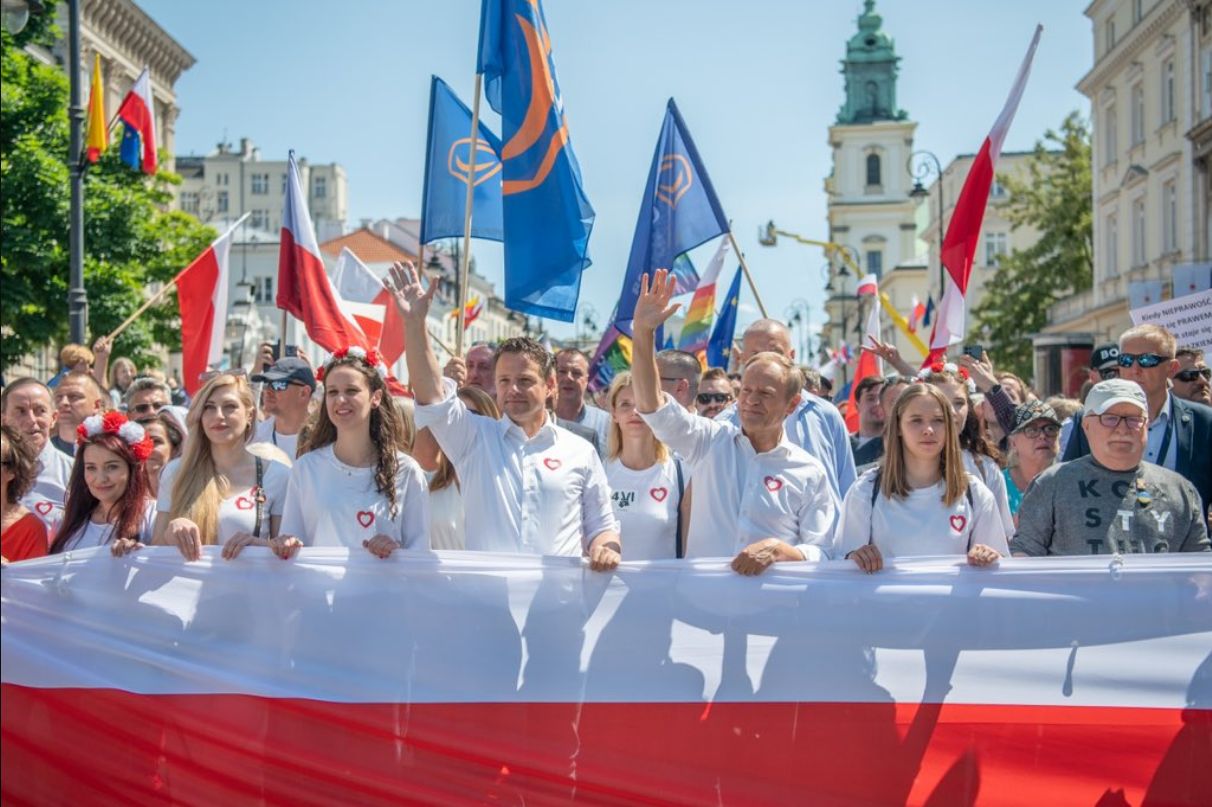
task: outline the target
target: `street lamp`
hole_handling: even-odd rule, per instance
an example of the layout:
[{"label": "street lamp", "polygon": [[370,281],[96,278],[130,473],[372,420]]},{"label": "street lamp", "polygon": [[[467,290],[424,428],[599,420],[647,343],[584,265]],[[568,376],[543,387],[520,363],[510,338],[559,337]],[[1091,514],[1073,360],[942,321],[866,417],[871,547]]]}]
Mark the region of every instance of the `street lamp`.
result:
[{"label": "street lamp", "polygon": [[788,328],[792,329],[795,325],[799,327],[799,349],[798,354],[801,361],[807,362],[811,354],[811,305],[804,298],[797,298],[790,303],[785,313],[788,318]]},{"label": "street lamp", "polygon": [[923,182],[935,179],[938,199],[938,233],[939,265],[939,294],[943,294],[945,287],[945,269],[942,262],[942,251],[945,234],[943,221],[945,208],[942,183],[943,177],[943,169],[937,157],[931,151],[921,150],[911,153],[906,167],[915,180],[909,196],[920,203],[930,194]]},{"label": "street lamp", "polygon": [[15,36],[23,30],[28,22],[31,10],[40,12],[43,8],[40,0],[0,0],[0,23],[11,35]]}]

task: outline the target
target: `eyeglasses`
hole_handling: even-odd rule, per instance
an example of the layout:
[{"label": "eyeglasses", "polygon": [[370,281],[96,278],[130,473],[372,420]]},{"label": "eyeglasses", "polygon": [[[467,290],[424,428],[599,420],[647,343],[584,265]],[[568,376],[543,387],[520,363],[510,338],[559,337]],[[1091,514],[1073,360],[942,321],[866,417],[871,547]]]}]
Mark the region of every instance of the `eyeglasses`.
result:
[{"label": "eyeglasses", "polygon": [[1186,383],[1190,383],[1201,377],[1206,381],[1212,380],[1212,368],[1204,367],[1205,368],[1183,370],[1174,375],[1174,379]]},{"label": "eyeglasses", "polygon": [[1163,362],[1171,359],[1174,357],[1153,353],[1133,354],[1121,352],[1118,358],[1119,367],[1130,368],[1135,361],[1142,368],[1147,369],[1155,367]]},{"label": "eyeglasses", "polygon": [[157,413],[162,409],[168,405],[166,402],[154,401],[155,402],[143,403],[133,406],[128,410],[139,414],[150,413]]},{"label": "eyeglasses", "polygon": [[304,386],[298,382],[281,380],[282,381],[272,381],[267,383],[268,387],[277,392],[281,392],[284,391],[293,385]]},{"label": "eyeglasses", "polygon": [[1125,423],[1130,431],[1138,431],[1143,428],[1146,422],[1146,418],[1142,416],[1124,416],[1112,414],[1104,414],[1096,416],[1101,425],[1110,430],[1117,429],[1121,422]]},{"label": "eyeglasses", "polygon": [[1032,439],[1038,438],[1041,434],[1049,438],[1054,438],[1060,433],[1060,426],[1050,423],[1042,426],[1027,426],[1020,430],[1027,438]]},{"label": "eyeglasses", "polygon": [[732,395],[729,393],[698,393],[696,398],[698,403],[702,405],[708,405],[714,403],[724,404],[732,401]]},{"label": "eyeglasses", "polygon": [[1114,379],[1119,377],[1119,368],[1117,367],[1102,368],[1098,372],[1101,380],[1107,380]]}]

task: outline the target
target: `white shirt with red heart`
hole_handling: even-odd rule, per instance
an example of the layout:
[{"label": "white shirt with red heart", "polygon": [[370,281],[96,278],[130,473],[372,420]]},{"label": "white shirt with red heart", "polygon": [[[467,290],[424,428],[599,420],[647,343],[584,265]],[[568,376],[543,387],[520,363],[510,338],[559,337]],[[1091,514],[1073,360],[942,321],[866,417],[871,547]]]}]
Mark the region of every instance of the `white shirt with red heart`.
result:
[{"label": "white shirt with red heart", "polygon": [[56,501],[48,498],[35,491],[31,491],[21,499],[21,504],[37,517],[46,527],[49,540],[53,542],[64,515],[64,505],[62,501]]},{"label": "white shirt with red heart", "polygon": [[397,453],[399,464],[395,482],[396,512],[393,518],[388,498],[377,490],[374,467],[356,467],[343,464],[335,455],[331,444],[298,457],[291,470],[279,535],[297,536],[306,546],[343,547],[364,551],[363,542],[383,533],[407,549],[429,549],[429,495],[424,473],[412,458],[401,452]]},{"label": "white shirt with red heart", "polygon": [[758,454],[739,426],[726,420],[705,418],[692,414],[665,395],[665,404],[655,412],[642,415],[657,437],[677,452],[690,467],[694,482],[686,557],[733,557],[743,548],[762,539],[775,538],[796,547],[805,560],[829,559],[839,505],[823,463],[785,437],[773,449]]},{"label": "white shirt with red heart", "polygon": [[671,458],[642,470],[632,470],[617,458],[607,462],[605,470],[612,494],[612,508],[618,522],[625,560],[655,560],[676,558],[677,511],[680,501],[675,460]]},{"label": "white shirt with red heart", "polygon": [[968,473],[972,504],[965,494],[949,507],[942,502],[943,485],[941,481],[930,487],[913,490],[903,499],[878,496],[873,510],[872,495],[876,469],[871,469],[858,478],[846,496],[836,544],[836,556],[840,558],[872,541],[884,557],[966,555],[971,546],[981,544],[991,547],[1003,555],[1009,555],[1009,548],[994,496],[975,474]]},{"label": "white shirt with red heart", "polygon": [[[256,495],[254,485],[229,492],[229,496],[222,500],[219,510],[217,544],[221,545],[238,533],[252,534],[256,521]],[[261,537],[268,538],[270,534],[270,517],[283,514],[291,468],[282,463],[271,460],[263,460],[263,477],[266,499],[263,509]],[[156,509],[160,513],[168,514],[171,510],[171,497],[173,485],[180,466],[180,459],[174,459],[165,466],[161,473]]]}]

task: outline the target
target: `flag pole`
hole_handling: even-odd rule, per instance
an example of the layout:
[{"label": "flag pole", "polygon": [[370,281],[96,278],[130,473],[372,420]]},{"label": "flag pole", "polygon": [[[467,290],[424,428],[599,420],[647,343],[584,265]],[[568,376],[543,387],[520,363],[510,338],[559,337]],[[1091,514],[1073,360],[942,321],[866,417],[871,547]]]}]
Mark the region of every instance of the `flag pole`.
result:
[{"label": "flag pole", "polygon": [[469,164],[466,182],[467,186],[465,205],[463,244],[459,274],[458,314],[456,336],[456,356],[463,357],[466,325],[464,314],[468,293],[471,227],[475,182],[475,174],[478,145],[478,131],[482,78],[482,73],[477,73],[475,78],[471,127]]},{"label": "flag pole", "polygon": [[738,245],[730,227],[729,226],[728,236],[732,246],[739,260],[741,268],[755,299],[756,303],[763,318],[768,318],[768,313],[763,303],[754,281],[747,266],[743,253]]}]

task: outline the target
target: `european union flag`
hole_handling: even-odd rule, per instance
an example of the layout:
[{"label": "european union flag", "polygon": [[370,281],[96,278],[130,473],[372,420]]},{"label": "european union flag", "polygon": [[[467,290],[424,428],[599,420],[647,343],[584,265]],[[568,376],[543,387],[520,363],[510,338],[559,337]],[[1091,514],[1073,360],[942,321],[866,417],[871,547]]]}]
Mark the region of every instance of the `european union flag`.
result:
[{"label": "european union flag", "polygon": [[728,367],[735,335],[742,271],[738,267],[726,298],[718,316],[707,347],[707,367]]},{"label": "european union flag", "polygon": [[588,242],[595,215],[584,193],[579,169],[572,147],[551,52],[551,44],[540,0],[482,0],[481,24],[477,72],[484,74],[486,96],[492,108],[502,115],[503,206],[505,266],[505,304],[512,310],[572,323],[579,296],[581,273],[589,266]]},{"label": "european union flag", "polygon": [[672,268],[678,256],[729,230],[728,223],[693,142],[675,103],[671,97],[657,144],[641,206],[618,307],[618,322],[629,331],[643,273],[652,275],[657,268]]},{"label": "european union flag", "polygon": [[474,176],[471,165],[471,112],[440,77],[432,76],[420,239],[422,243],[462,235],[468,182],[473,183],[472,237],[497,241],[505,240],[502,216],[502,164],[499,156],[501,143],[483,122],[478,123]]}]

